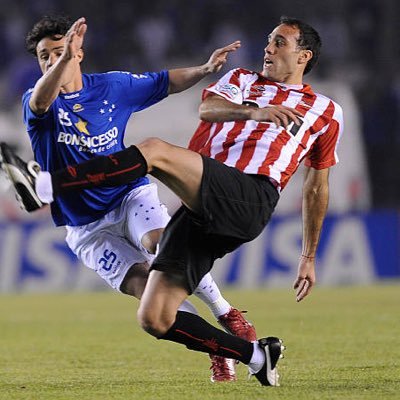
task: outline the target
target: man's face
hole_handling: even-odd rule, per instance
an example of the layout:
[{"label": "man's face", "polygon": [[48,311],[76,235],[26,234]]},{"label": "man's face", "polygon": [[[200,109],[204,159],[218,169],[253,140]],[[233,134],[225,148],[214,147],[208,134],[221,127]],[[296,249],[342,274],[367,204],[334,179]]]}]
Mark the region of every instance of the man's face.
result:
[{"label": "man's face", "polygon": [[53,38],[49,37],[43,38],[37,45],[36,49],[39,65],[43,74],[47,72],[50,67],[55,63],[62,54],[64,49],[65,37],[60,35]]},{"label": "man's face", "polygon": [[264,50],[265,51],[262,75],[273,81],[287,83],[295,83],[293,79],[294,77],[296,82],[300,76],[300,82],[301,80],[305,66],[304,64],[299,64],[299,58],[301,55],[302,50],[298,47],[297,40],[299,39],[300,33],[298,28],[283,24],[281,24],[274,29],[272,33],[268,37],[267,45]]}]

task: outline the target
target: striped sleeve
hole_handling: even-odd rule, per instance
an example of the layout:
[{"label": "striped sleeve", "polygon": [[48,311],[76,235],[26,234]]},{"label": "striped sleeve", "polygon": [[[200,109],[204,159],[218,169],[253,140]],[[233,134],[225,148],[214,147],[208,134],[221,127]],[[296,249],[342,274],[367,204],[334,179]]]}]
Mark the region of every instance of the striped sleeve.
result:
[{"label": "striped sleeve", "polygon": [[[208,87],[204,92],[214,93],[223,97],[227,100],[236,104],[242,104],[243,100],[243,96],[240,85],[240,69],[234,69],[225,74],[225,75],[214,84]],[[207,93],[203,93],[203,100],[207,95]]]},{"label": "striped sleeve", "polygon": [[316,139],[306,157],[305,161],[305,165],[319,170],[322,169],[328,168],[338,163],[337,149],[340,138],[343,132],[343,113],[342,108],[337,104],[335,103],[335,112],[325,132]]}]

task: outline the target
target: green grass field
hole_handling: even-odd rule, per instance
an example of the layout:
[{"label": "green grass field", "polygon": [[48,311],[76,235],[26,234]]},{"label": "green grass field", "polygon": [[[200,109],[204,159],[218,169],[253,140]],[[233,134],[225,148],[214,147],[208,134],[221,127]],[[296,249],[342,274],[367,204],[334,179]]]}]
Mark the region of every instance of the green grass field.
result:
[{"label": "green grass field", "polygon": [[[173,343],[157,341],[140,330],[135,320],[137,302],[125,296],[113,293],[30,295],[0,295],[0,399],[56,400],[61,399],[250,399],[319,399],[400,399],[400,284],[378,286],[317,289],[302,303],[296,304],[292,290],[271,289],[248,291],[225,290],[225,296],[240,308],[249,310],[247,317],[256,324],[259,335],[277,335],[283,338],[287,348],[285,357],[280,363],[281,388],[261,388],[255,380],[247,381],[247,368],[242,365],[238,365],[238,381],[233,383],[213,384],[209,381],[209,361],[205,354],[190,352],[183,347]],[[211,321],[210,313],[196,300],[201,312]]]}]

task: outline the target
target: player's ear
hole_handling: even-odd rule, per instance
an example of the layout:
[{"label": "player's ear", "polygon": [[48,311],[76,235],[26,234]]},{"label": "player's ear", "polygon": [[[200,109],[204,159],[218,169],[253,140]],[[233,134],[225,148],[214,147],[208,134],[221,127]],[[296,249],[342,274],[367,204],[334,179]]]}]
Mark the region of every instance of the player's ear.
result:
[{"label": "player's ear", "polygon": [[313,56],[313,52],[311,50],[303,49],[300,52],[298,60],[299,65],[300,64],[306,64],[311,60]]}]

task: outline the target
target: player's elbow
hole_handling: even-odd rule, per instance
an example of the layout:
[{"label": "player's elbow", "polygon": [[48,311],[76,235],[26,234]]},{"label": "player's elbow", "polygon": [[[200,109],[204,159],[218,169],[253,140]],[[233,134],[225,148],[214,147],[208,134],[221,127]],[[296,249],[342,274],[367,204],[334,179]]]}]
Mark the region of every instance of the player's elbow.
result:
[{"label": "player's elbow", "polygon": [[324,169],[320,170],[317,170],[313,168],[307,168],[305,178],[303,186],[303,195],[313,197],[325,197],[329,195],[329,168]]},{"label": "player's elbow", "polygon": [[30,103],[29,101],[29,106],[32,111],[37,115],[41,115],[46,113],[48,110],[50,106],[47,102],[43,102],[36,100],[31,99]]},{"label": "player's elbow", "polygon": [[327,200],[329,197],[329,186],[327,185],[309,185],[303,188],[303,196],[307,199],[314,199],[318,200],[323,201]]},{"label": "player's elbow", "polygon": [[200,104],[199,109],[199,117],[202,121],[209,122],[214,122],[215,116],[212,107],[207,103],[204,102]]},{"label": "player's elbow", "polygon": [[312,195],[323,195],[329,192],[329,183],[327,179],[321,179],[319,180],[309,181],[308,184],[305,184],[305,190],[309,192]]}]

